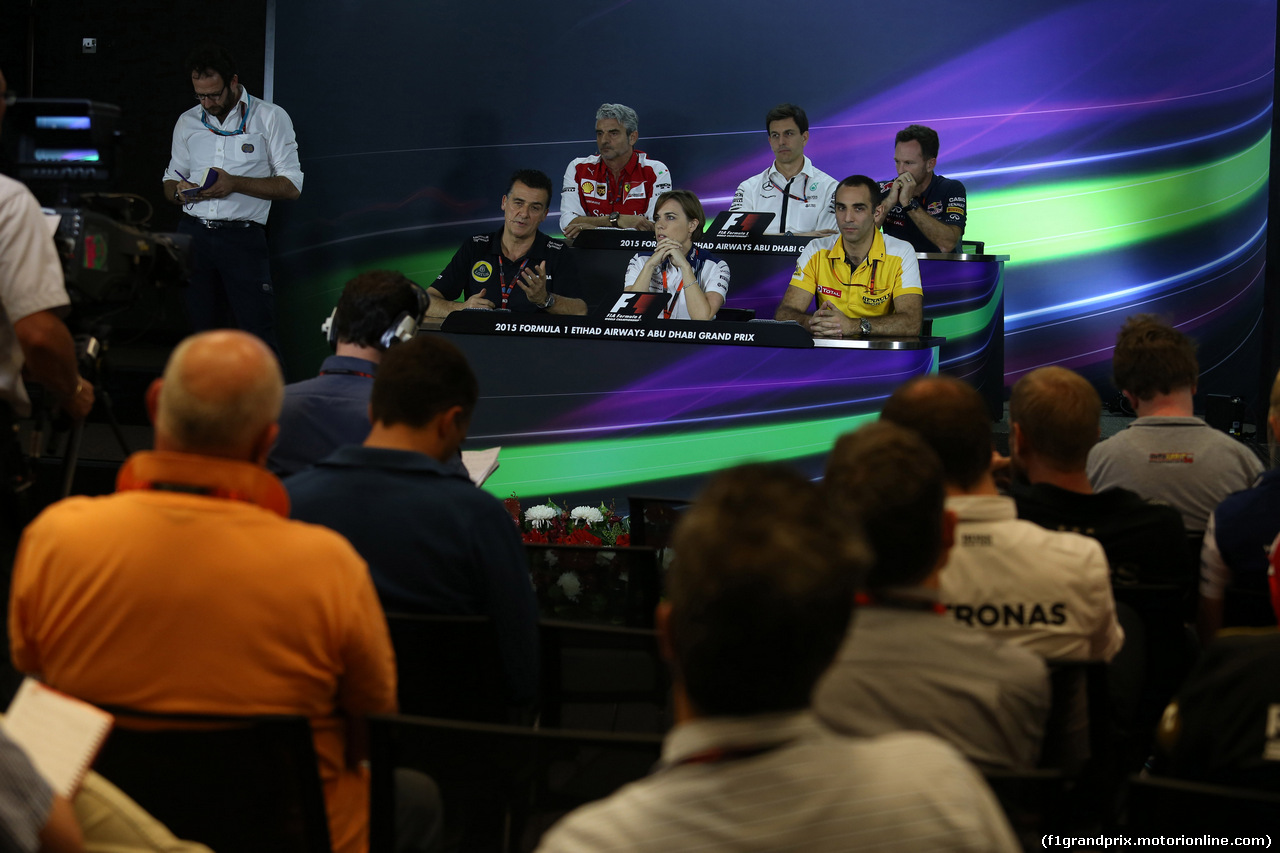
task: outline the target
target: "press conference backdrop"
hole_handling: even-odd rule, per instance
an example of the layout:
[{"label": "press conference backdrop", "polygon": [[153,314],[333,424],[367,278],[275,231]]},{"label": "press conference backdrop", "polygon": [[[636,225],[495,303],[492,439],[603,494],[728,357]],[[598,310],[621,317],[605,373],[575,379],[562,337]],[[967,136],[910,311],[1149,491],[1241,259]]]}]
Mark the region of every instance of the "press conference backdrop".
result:
[{"label": "press conference backdrop", "polygon": [[[891,177],[894,132],[912,122],[931,125],[942,137],[937,172],[966,182],[969,192],[968,239],[984,240],[987,253],[1010,255],[1005,274],[1006,378],[1010,382],[1039,365],[1065,364],[1105,386],[1115,331],[1130,312],[1159,312],[1201,343],[1202,392],[1249,394],[1258,371],[1275,58],[1276,5],[1268,0],[1222,0],[1209,11],[1200,0],[874,4],[813,0],[792,4],[674,0],[642,2],[354,2],[346,0],[275,0],[274,100],[289,110],[297,128],[306,179],[303,201],[272,211],[284,341],[293,375],[311,373],[326,350],[316,330],[348,277],[363,269],[391,266],[427,286],[467,235],[500,227],[499,201],[511,171],[530,166],[547,172],[557,190],[568,160],[594,152],[593,112],[601,102],[624,102],[639,112],[640,148],[669,165],[676,186],[697,191],[710,215],[727,206],[738,183],[770,164],[762,116],[781,100],[804,105],[812,123],[807,155],[836,178],[855,173]],[[572,385],[573,364],[538,382]],[[558,196],[546,229],[556,232]]]}]

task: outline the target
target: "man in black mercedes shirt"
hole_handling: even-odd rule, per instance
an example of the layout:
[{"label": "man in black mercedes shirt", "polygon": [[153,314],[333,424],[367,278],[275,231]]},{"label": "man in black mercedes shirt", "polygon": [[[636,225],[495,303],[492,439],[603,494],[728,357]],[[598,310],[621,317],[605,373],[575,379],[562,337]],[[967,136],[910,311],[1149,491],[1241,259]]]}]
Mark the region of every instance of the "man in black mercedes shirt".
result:
[{"label": "man in black mercedes shirt", "polygon": [[[502,197],[501,208],[504,212],[504,225],[501,231],[474,236],[459,249],[428,291],[433,298],[427,316],[441,317],[460,309],[504,309],[522,313],[543,312],[553,314],[586,315],[586,302],[578,296],[577,274],[571,248],[539,231],[539,225],[546,219],[552,188],[551,180],[540,170],[518,170],[512,177],[507,194]],[[465,293],[465,301],[456,301]]]},{"label": "man in black mercedes shirt", "polygon": [[966,221],[966,189],[960,181],[949,179],[934,172],[939,148],[939,137],[933,129],[920,125],[911,125],[898,133],[895,139],[894,160],[898,175],[894,180],[882,182],[883,212],[877,224],[883,226],[884,233],[910,242],[918,252],[949,253],[960,251],[960,243]]}]

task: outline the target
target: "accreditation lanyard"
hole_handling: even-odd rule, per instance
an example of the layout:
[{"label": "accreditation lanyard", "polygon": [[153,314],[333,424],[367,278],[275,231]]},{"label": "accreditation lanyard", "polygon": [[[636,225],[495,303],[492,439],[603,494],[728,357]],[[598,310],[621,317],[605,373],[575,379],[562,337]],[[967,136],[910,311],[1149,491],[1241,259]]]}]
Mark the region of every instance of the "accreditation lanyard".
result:
[{"label": "accreditation lanyard", "polygon": [[775,743],[738,746],[734,747],[715,747],[689,755],[670,764],[671,768],[687,765],[704,764],[715,764],[746,759],[762,755],[773,751],[792,743],[792,738]]},{"label": "accreditation lanyard", "polygon": [[[672,313],[685,283],[682,275],[681,280],[674,293],[674,297],[670,301],[668,307],[663,310],[663,319],[670,319]],[[701,264],[696,245],[688,257],[696,278]],[[662,293],[669,293],[668,280],[668,271],[665,267],[661,270],[662,278]]]},{"label": "accreditation lanyard", "polygon": [[518,280],[528,264],[530,256],[526,256],[520,264],[510,284],[507,283],[504,272],[505,262],[505,258],[500,254],[499,256],[498,269],[502,299],[501,306],[503,309],[507,308],[509,298],[517,280]]},{"label": "accreditation lanyard", "polygon": [[343,369],[334,369],[330,370],[323,370],[318,374],[322,376],[331,375],[345,375],[356,376],[371,379],[376,377],[372,374],[360,371]]},{"label": "accreditation lanyard", "polygon": [[[872,260],[868,259],[864,261],[870,265],[870,272],[869,283],[865,286],[871,296],[875,296],[876,278],[877,271],[880,259]],[[864,285],[857,285],[852,281],[857,271],[854,267],[846,262],[850,269],[850,282],[849,287],[857,286],[862,287]]]},{"label": "accreditation lanyard", "polygon": [[220,136],[232,136],[244,134],[246,129],[247,119],[251,102],[251,94],[245,93],[246,100],[237,104],[241,111],[241,119],[238,128],[234,131],[228,132],[214,127],[209,123],[206,111],[202,107],[201,114],[201,121],[204,126],[213,133]]},{"label": "accreditation lanyard", "polygon": [[254,503],[253,499],[246,493],[236,490],[231,490],[218,487],[207,487],[179,482],[161,481],[147,481],[132,487],[139,489],[153,491],[159,491],[211,497],[250,503]]}]

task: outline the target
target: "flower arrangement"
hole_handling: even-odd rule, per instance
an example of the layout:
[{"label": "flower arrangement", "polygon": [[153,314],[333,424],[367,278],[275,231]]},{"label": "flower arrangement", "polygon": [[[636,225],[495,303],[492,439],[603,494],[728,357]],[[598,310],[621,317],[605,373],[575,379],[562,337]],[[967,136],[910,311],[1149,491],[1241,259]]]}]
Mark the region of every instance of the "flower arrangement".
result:
[{"label": "flower arrangement", "polygon": [[545,503],[522,510],[519,498],[514,494],[503,503],[520,531],[524,542],[537,544],[613,546],[625,547],[630,545],[630,530],[629,519],[618,516],[614,506],[601,503],[599,507],[579,506],[569,510],[558,505],[549,498]]},{"label": "flower arrangement", "polygon": [[[600,624],[624,624],[628,599],[628,572],[614,551],[568,550],[548,550],[530,554],[530,575],[541,613],[547,617]],[[524,542],[533,544],[628,547],[630,543],[630,520],[620,517],[612,505],[561,507],[552,500],[524,509],[514,494],[503,502]]]}]

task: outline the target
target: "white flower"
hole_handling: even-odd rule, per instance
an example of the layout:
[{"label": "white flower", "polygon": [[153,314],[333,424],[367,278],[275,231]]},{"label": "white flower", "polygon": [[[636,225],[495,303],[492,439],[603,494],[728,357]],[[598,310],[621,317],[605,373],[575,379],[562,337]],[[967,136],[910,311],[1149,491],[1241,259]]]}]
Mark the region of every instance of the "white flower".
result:
[{"label": "white flower", "polygon": [[589,524],[600,523],[604,521],[604,517],[598,509],[587,506],[580,506],[573,509],[569,516],[573,519],[583,521]]},{"label": "white flower", "polygon": [[557,581],[557,585],[560,586],[566,597],[571,601],[576,601],[581,591],[581,584],[576,574],[569,572],[562,573]]},{"label": "white flower", "polygon": [[531,507],[525,513],[525,519],[535,528],[542,528],[550,525],[553,519],[557,518],[558,512],[553,508],[545,504]]}]

